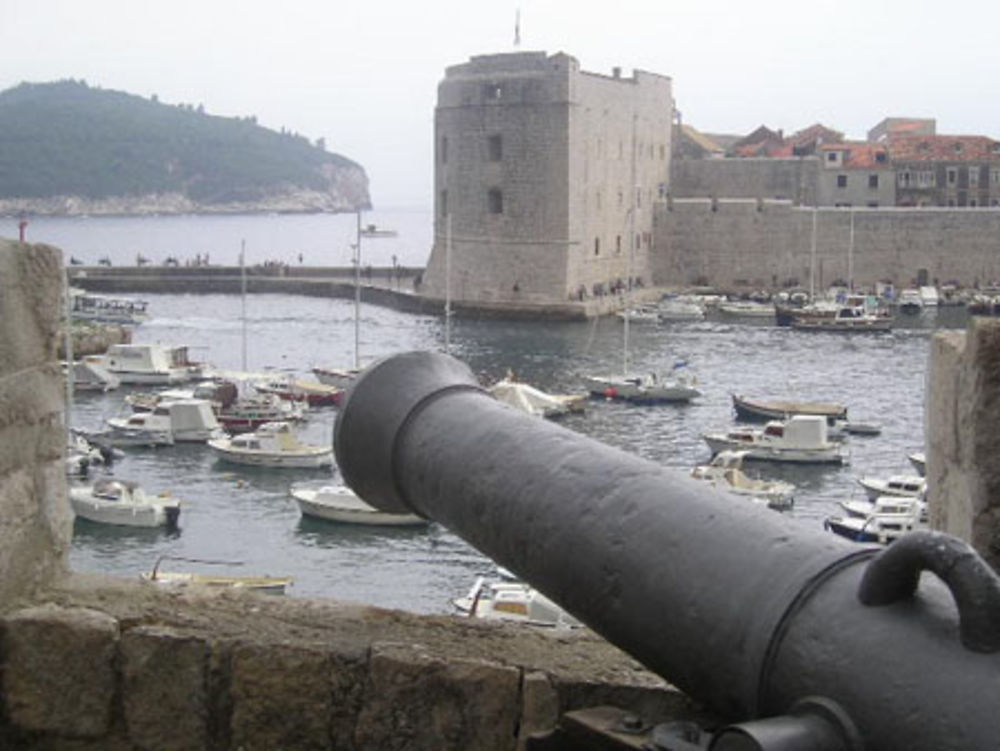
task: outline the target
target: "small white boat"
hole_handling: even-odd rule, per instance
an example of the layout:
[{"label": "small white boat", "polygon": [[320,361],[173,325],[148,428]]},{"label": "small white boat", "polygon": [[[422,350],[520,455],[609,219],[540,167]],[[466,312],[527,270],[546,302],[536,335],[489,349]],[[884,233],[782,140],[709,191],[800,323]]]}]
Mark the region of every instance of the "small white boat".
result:
[{"label": "small white boat", "polygon": [[846,455],[842,446],[828,439],[827,422],[824,417],[815,415],[794,415],[786,420],[774,420],[767,423],[764,428],[738,427],[723,433],[707,433],[702,436],[714,455],[724,450],[743,451],[746,459],[802,463],[844,463]]},{"label": "small white boat", "polygon": [[227,432],[236,433],[251,431],[268,422],[295,422],[303,420],[308,406],[305,402],[284,400],[273,394],[249,394],[242,395],[219,409],[216,417]]},{"label": "small white boat", "polygon": [[155,344],[113,344],[98,363],[119,379],[122,384],[157,384],[166,385],[187,381],[200,374],[201,366],[188,360],[187,347],[182,346],[172,347]]},{"label": "small white boat", "polygon": [[916,475],[894,475],[886,479],[870,477],[863,477],[858,479],[858,483],[865,489],[867,497],[872,501],[881,496],[912,497],[922,497],[926,491],[926,479]]},{"label": "small white boat", "polygon": [[345,391],[352,384],[359,374],[360,371],[356,369],[340,369],[317,366],[310,369],[320,383],[328,386],[332,386]]},{"label": "small white boat", "polygon": [[661,377],[654,373],[645,375],[623,376],[597,376],[587,375],[583,376],[584,384],[591,394],[609,399],[618,399],[640,403],[688,402],[702,394],[696,387],[697,378],[684,375]]},{"label": "small white boat", "polygon": [[691,473],[692,477],[705,481],[713,486],[764,504],[775,510],[787,510],[793,506],[795,486],[785,481],[768,481],[747,476],[742,469],[745,452],[727,450],[717,453],[709,464],[696,466]]},{"label": "small white boat", "polygon": [[854,541],[887,544],[910,531],[926,528],[926,504],[917,498],[889,497],[878,499],[872,511],[864,517],[854,516],[830,516],[824,522],[825,528],[841,536]]},{"label": "small white boat", "polygon": [[181,504],[166,493],[156,497],[147,496],[136,483],[109,478],[101,478],[91,486],[72,487],[69,491],[69,500],[75,515],[96,523],[120,526],[176,528]]},{"label": "small white boat", "polygon": [[490,620],[500,620],[518,622],[531,625],[561,628],[578,628],[584,625],[560,607],[526,583],[518,581],[496,581],[487,583],[484,577],[479,576],[466,596],[453,600],[453,604],[458,611],[469,617],[475,617]]},{"label": "small white boat", "polygon": [[919,290],[914,288],[910,288],[901,290],[898,299],[898,304],[899,312],[908,315],[918,315],[923,312],[924,304]]},{"label": "small white boat", "polygon": [[[899,500],[911,500],[910,498],[899,496],[881,496],[874,499],[857,500],[853,499],[837,502],[849,517],[866,518],[873,514],[899,513],[900,505]],[[928,514],[926,500],[922,496],[917,498],[920,503],[919,508],[921,521],[926,523]]]},{"label": "small white boat", "polygon": [[628,318],[629,322],[634,323],[657,323],[659,320],[659,313],[656,307],[647,306],[642,307],[633,307],[616,313],[616,316],[621,319]]},{"label": "small white boat", "polygon": [[75,320],[126,325],[137,325],[148,319],[147,302],[142,300],[89,293],[84,290],[76,288],[70,288],[71,300],[71,318]]},{"label": "small white boat", "polygon": [[287,587],[292,585],[293,577],[221,575],[213,575],[193,572],[173,571],[167,572],[159,570],[163,559],[178,560],[196,563],[240,566],[241,562],[192,559],[173,556],[161,556],[156,562],[152,570],[139,574],[142,581],[169,588],[189,588],[202,591],[243,590],[275,595],[284,594]]},{"label": "small white boat", "polygon": [[261,393],[273,394],[284,400],[303,402],[311,407],[340,405],[343,395],[343,391],[337,387],[326,385],[318,381],[305,380],[288,378],[274,378],[261,382],[257,382],[253,384],[254,389]]},{"label": "small white boat", "polygon": [[393,514],[380,511],[363,501],[346,485],[328,485],[319,488],[293,487],[290,493],[304,516],[342,523],[379,526],[409,526],[428,525],[428,520],[415,514]]},{"label": "small white boat", "polygon": [[152,447],[173,445],[174,441],[169,413],[165,408],[158,407],[150,412],[137,412],[125,417],[110,418],[106,420],[108,430],[103,436],[115,447]]},{"label": "small white boat", "polygon": [[556,395],[550,394],[524,383],[515,381],[508,377],[490,386],[488,390],[498,400],[530,415],[551,418],[556,417],[572,412],[579,412],[586,408],[587,394]]},{"label": "small white boat", "polygon": [[285,422],[271,422],[262,425],[254,431],[230,437],[209,440],[208,445],[219,458],[229,462],[251,466],[275,468],[317,468],[333,465],[333,452],[331,446],[319,446],[301,443],[295,435],[290,425]]},{"label": "small white boat", "polygon": [[767,303],[749,300],[735,300],[720,303],[717,307],[720,313],[733,317],[774,318],[776,313],[776,309],[773,303]]},{"label": "small white boat", "polygon": [[380,228],[373,224],[369,224],[360,230],[360,235],[363,237],[372,239],[383,238],[390,238],[397,237],[398,233],[396,230]]},{"label": "small white boat", "polygon": [[921,477],[925,476],[926,472],[926,458],[924,452],[914,452],[907,457],[910,462]]},{"label": "small white boat", "polygon": [[706,315],[702,306],[694,302],[670,298],[663,300],[661,300],[657,308],[657,315],[660,322],[703,320]]}]

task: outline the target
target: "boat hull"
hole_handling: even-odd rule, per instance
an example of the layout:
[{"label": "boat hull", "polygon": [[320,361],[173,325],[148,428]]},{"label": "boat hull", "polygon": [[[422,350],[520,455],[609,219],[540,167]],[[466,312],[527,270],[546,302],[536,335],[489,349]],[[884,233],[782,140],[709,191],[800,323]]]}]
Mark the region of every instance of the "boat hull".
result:
[{"label": "boat hull", "polygon": [[703,438],[708,445],[713,455],[725,450],[737,451],[745,453],[744,459],[750,460],[801,463],[842,464],[845,460],[839,446],[806,449],[763,446],[735,440],[731,440],[721,435],[707,435]]},{"label": "boat hull", "polygon": [[313,469],[331,466],[333,462],[332,449],[311,453],[281,454],[266,452],[242,451],[230,449],[221,445],[214,440],[207,443],[219,459],[231,463],[247,466],[269,468]]},{"label": "boat hull", "polygon": [[379,511],[352,495],[324,493],[313,490],[293,490],[291,494],[303,516],[339,523],[372,526],[423,526],[428,524],[427,520],[414,514],[392,514]]}]

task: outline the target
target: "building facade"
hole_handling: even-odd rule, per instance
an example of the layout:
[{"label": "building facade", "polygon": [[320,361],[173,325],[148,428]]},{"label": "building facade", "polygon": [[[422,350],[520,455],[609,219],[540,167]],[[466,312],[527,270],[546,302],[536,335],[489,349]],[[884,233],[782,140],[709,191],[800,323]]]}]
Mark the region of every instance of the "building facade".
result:
[{"label": "building facade", "polygon": [[896,205],[895,172],[890,161],[888,148],[884,145],[864,142],[840,142],[819,146],[819,152],[822,168],[819,172],[817,189],[818,205],[823,206],[876,208]]},{"label": "building facade", "polygon": [[563,53],[522,52],[472,57],[468,62],[448,68],[439,86],[435,118],[435,239],[423,282],[424,295],[476,303],[541,303],[583,299],[613,292],[629,283],[650,283],[650,254],[653,247],[653,203],[668,193],[674,108],[670,78],[638,71],[626,78],[616,68],[610,76],[582,71],[577,60]]}]

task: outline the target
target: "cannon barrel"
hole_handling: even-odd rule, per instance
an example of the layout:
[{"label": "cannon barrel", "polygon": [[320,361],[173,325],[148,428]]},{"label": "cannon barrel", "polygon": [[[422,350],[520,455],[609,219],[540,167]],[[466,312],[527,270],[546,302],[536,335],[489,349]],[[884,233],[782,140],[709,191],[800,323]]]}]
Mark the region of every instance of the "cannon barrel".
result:
[{"label": "cannon barrel", "polygon": [[[613,643],[729,721],[749,723],[745,734],[775,735],[773,717],[794,718],[813,705],[837,727],[837,743],[815,741],[811,747],[918,751],[995,748],[1000,732],[1000,580],[966,544],[939,533],[918,533],[885,549],[858,545],[797,520],[723,495],[684,475],[500,404],[482,389],[466,365],[446,355],[413,351],[385,359],[369,367],[352,387],[335,425],[334,446],[344,480],[365,500],[386,512],[415,512],[442,524],[527,581]],[[810,748],[810,744],[774,745],[719,744],[718,748]]]}]

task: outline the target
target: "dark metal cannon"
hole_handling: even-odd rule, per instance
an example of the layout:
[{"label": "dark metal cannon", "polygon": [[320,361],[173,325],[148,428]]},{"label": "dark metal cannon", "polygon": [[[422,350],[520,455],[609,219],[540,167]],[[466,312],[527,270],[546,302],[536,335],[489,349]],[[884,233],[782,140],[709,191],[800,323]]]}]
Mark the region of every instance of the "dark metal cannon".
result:
[{"label": "dark metal cannon", "polygon": [[444,355],[414,351],[375,363],[356,381],[336,422],[334,445],[343,478],[366,500],[386,512],[415,512],[439,522],[530,583],[603,636],[735,725],[714,734],[711,749],[930,751],[1000,748],[1000,580],[966,544],[943,534],[918,532],[884,549],[858,545],[755,505],[735,503],[683,475],[498,403],[483,390],[465,364]]}]

